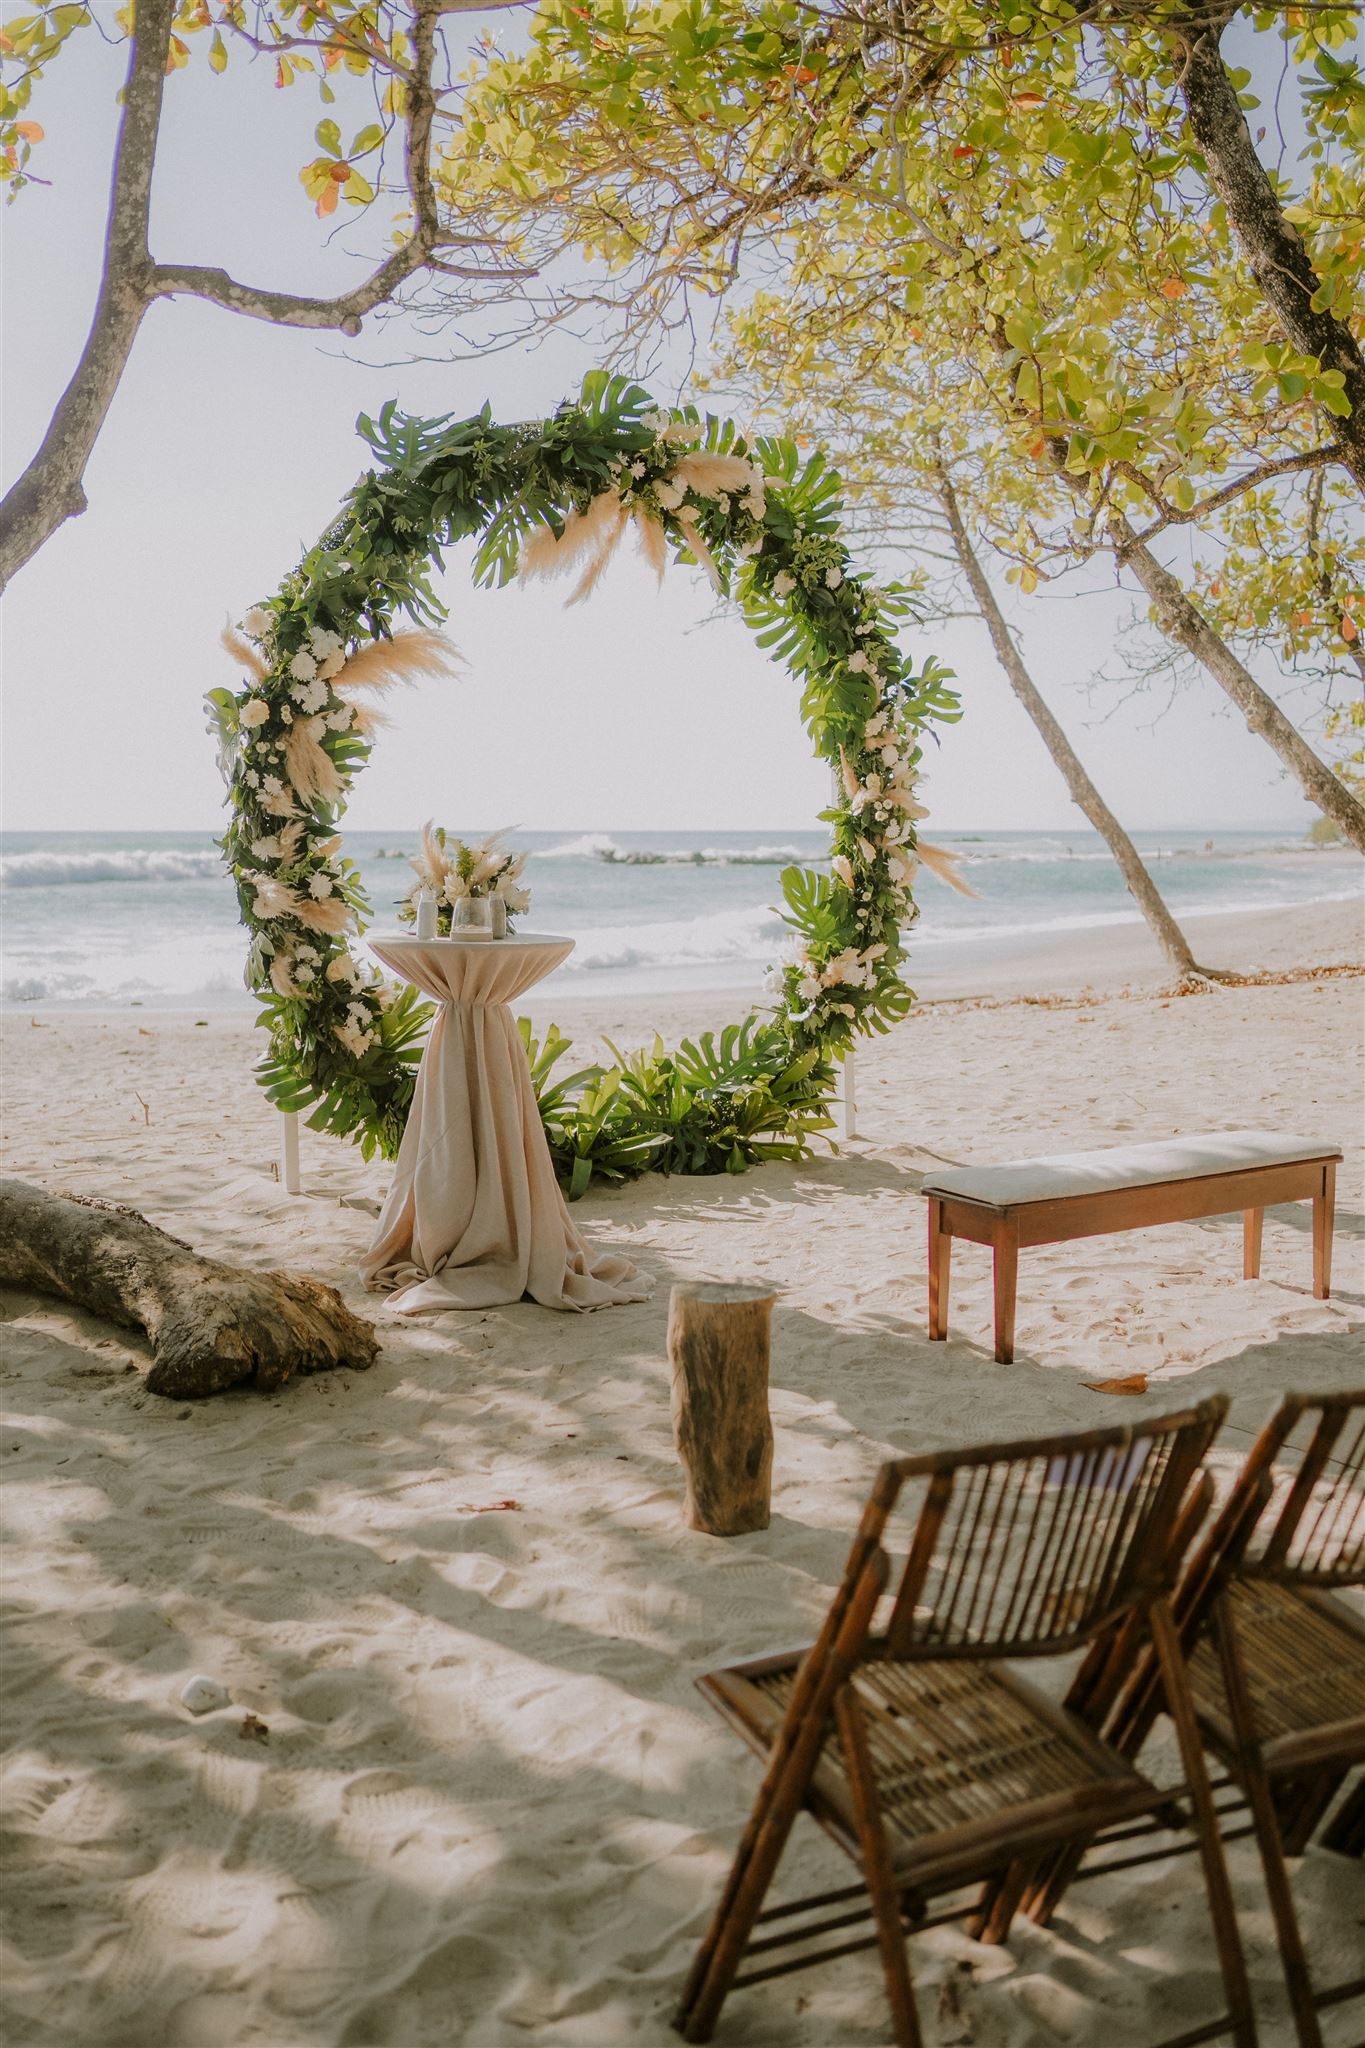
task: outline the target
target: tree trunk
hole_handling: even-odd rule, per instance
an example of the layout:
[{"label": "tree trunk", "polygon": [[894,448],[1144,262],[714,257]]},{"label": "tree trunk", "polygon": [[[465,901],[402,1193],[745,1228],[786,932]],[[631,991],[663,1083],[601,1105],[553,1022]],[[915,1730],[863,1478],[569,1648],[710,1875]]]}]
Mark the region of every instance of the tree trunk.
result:
[{"label": "tree trunk", "polygon": [[773,1292],[758,1286],[700,1284],[676,1285],[671,1292],[667,1342],[672,1374],[672,1409],[676,1442],[687,1480],[686,1517],[689,1527],[722,1537],[765,1529],[769,1524],[773,1441],[768,1405],[769,1337]]},{"label": "tree trunk", "polygon": [[1335,822],[1348,840],[1365,854],[1365,808],[1312,750],[1294,726],[1204,618],[1177,581],[1136,536],[1122,514],[1112,514],[1111,525],[1118,560],[1131,568],[1153,603],[1161,628],[1199,662],[1243,713],[1249,728],[1264,738],[1294,775],[1309,800]]},{"label": "tree trunk", "polygon": [[146,1385],[155,1393],[182,1399],[206,1396],[248,1379],[267,1392],[299,1374],[340,1366],[369,1367],[379,1347],[371,1326],[348,1311],[336,1290],[305,1275],[247,1271],[202,1258],[133,1211],[86,1198],[51,1194],[12,1180],[0,1181],[0,1286],[55,1296],[122,1327],[143,1329],[152,1340],[154,1360]]},{"label": "tree trunk", "polygon": [[1297,227],[1285,217],[1283,206],[1258,154],[1220,50],[1221,33],[1234,9],[1230,8],[1210,22],[1206,11],[1180,54],[1180,84],[1192,135],[1203,156],[1210,185],[1221,202],[1259,288],[1293,346],[1344,376],[1344,395],[1352,408],[1348,419],[1324,413],[1327,429],[1340,448],[1343,462],[1365,493],[1365,358],[1349,326],[1328,308],[1317,312],[1311,303],[1321,284]]},{"label": "tree trunk", "polygon": [[1108,845],[1127,885],[1165,955],[1182,974],[1201,973],[1186,939],[1164,902],[1129,836],[1105,803],[1028,672],[968,534],[949,474],[941,467],[935,471],[938,493],[952,536],[954,548],[999,661],[1015,693],[1035,725],[1066,784],[1071,799]]},{"label": "tree trunk", "polygon": [[151,261],[147,238],[152,174],[159,130],[174,0],[139,0],[114,167],[104,277],[90,331],[79,364],[56,409],[40,449],[0,504],[0,592],[66,520],[86,510],[83,475],[125,368],[150,299]]}]

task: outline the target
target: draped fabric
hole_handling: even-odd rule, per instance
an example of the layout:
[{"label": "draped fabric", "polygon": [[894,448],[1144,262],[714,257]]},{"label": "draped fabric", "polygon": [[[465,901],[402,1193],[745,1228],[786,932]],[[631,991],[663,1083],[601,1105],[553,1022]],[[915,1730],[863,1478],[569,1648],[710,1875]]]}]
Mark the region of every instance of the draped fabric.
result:
[{"label": "draped fabric", "polygon": [[403,1313],[437,1309],[480,1309],[529,1297],[548,1308],[584,1310],[648,1298],[652,1283],[622,1256],[593,1252],[571,1222],[552,1167],[523,1049],[509,1004],[569,956],[572,940],[531,937],[492,942],[457,938],[422,942],[388,937],[368,942],[379,960],[441,1004],[417,1076],[415,1093],[389,1193],[360,1273],[371,1291],[391,1290],[389,1306]]}]

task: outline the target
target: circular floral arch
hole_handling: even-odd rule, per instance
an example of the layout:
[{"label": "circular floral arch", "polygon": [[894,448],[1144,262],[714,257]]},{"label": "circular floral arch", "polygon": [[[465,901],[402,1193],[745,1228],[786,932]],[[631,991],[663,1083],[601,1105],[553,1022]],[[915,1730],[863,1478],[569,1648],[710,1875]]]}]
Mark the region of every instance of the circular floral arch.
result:
[{"label": "circular floral arch", "polygon": [[574,1194],[597,1172],[741,1169],[761,1157],[804,1157],[809,1134],[828,1126],[836,1064],[858,1032],[885,1031],[914,1000],[901,975],[903,932],[912,924],[920,737],[927,722],[957,716],[947,672],[931,660],[915,671],[897,650],[894,622],[910,609],[902,590],[868,585],[855,573],[840,533],[839,480],[818,452],[805,462],[789,440],[744,437],[730,421],[662,407],[628,380],[593,372],[578,397],[538,424],[410,419],[389,406],[359,429],[379,457],[302,560],[225,641],[250,677],[241,691],[213,690],[208,700],[232,815],[222,846],[251,939],[245,981],[258,996],[269,1045],[257,1073],[272,1101],[320,1128],[392,1157],[401,1137],[431,1006],[385,979],[350,947],[371,910],[338,831],[351,786],[372,748],[374,687],[446,661],[430,574],[448,544],[477,536],[477,583],[577,569],[575,599],[587,595],[628,526],[661,575],[669,554],[698,565],[801,686],[800,712],[816,750],[833,768],[830,874],[791,866],[780,879],[794,942],[769,978],[773,1010],[667,1054],[662,1045],[553,1085],[549,1071],[566,1041],[527,1042],[551,1149]]}]

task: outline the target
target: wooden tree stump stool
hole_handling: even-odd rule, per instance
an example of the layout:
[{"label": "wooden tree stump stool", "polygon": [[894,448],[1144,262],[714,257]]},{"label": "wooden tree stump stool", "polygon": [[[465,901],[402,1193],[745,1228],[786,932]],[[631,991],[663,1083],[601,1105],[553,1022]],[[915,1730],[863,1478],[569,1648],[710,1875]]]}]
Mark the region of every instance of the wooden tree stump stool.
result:
[{"label": "wooden tree stump stool", "polygon": [[676,1444],[687,1482],[686,1519],[691,1528],[722,1537],[765,1529],[769,1525],[773,1444],[768,1399],[771,1312],[776,1292],[759,1284],[676,1284],[671,1291],[667,1343],[672,1375],[672,1411]]}]

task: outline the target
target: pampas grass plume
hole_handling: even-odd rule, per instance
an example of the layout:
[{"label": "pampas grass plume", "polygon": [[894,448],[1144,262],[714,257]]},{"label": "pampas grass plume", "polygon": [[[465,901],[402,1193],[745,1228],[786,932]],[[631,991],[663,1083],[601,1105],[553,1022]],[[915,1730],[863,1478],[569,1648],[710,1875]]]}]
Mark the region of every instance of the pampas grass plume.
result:
[{"label": "pampas grass plume", "polygon": [[264,681],[270,672],[268,666],[258,649],[252,646],[237,630],[229,618],[220,635],[221,643],[231,656],[258,681]]},{"label": "pampas grass plume", "polygon": [[959,893],[976,899],[980,894],[964,880],[957,871],[957,866],[962,856],[956,852],[929,844],[920,839],[913,850],[924,866]]},{"label": "pampas grass plume", "polygon": [[453,675],[462,658],[445,635],[425,629],[403,629],[386,638],[378,638],[350,656],[331,684],[339,693],[357,688],[383,689],[422,678]]}]

